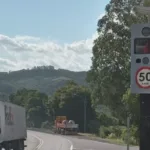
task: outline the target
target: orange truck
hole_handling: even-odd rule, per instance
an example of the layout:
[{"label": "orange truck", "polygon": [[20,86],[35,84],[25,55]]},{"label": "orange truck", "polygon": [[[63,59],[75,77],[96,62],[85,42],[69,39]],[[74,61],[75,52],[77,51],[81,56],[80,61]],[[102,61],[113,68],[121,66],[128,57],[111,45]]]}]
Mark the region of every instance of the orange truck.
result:
[{"label": "orange truck", "polygon": [[79,125],[78,124],[74,124],[76,123],[72,120],[70,120],[68,121],[66,116],[57,116],[55,122],[55,133],[66,135],[69,134],[77,134],[78,133]]}]

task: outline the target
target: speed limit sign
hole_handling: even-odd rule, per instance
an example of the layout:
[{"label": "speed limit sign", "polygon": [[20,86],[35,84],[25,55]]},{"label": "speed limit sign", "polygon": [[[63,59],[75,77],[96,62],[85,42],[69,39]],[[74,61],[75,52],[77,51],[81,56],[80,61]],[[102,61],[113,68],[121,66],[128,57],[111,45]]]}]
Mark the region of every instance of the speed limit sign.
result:
[{"label": "speed limit sign", "polygon": [[141,67],[138,71],[137,69],[136,76],[136,81],[137,85],[141,88],[146,89],[150,88],[150,67]]}]

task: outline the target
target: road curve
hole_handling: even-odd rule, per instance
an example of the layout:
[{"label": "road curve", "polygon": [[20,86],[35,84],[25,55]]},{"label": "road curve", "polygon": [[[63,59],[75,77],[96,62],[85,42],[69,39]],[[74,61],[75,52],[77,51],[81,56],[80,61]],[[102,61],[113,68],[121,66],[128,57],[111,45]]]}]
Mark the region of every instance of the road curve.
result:
[{"label": "road curve", "polygon": [[28,137],[26,141],[25,140],[25,144],[28,146],[24,149],[27,150],[35,150],[40,143],[40,140],[33,135],[29,133],[27,133],[27,137]]},{"label": "road curve", "polygon": [[[69,137],[65,136],[65,138],[69,139],[72,142],[73,148],[72,150],[127,150],[127,148],[128,147],[119,145],[104,143],[105,142],[92,141],[94,140],[81,139],[73,137],[67,136]],[[130,150],[139,150],[139,148],[137,147],[130,147]]]},{"label": "road curve", "polygon": [[31,137],[32,135],[32,137],[37,139],[38,140],[38,144],[34,146],[34,147],[33,149],[33,144],[32,142],[32,146],[30,146],[31,142],[28,140],[27,142],[28,150],[73,150],[71,149],[71,145],[70,141],[63,137],[56,135],[45,133],[34,131],[28,131],[28,137],[29,135],[28,139],[32,138]]},{"label": "road curve", "polygon": [[[128,149],[124,146],[121,146],[113,144],[111,144],[100,142],[84,139],[79,139],[74,137],[68,136],[64,136],[51,134],[39,132],[33,131],[28,131],[28,139],[27,141],[28,145],[28,149],[26,150],[124,150]],[[137,150],[140,148],[136,147],[131,147],[130,150]]]}]

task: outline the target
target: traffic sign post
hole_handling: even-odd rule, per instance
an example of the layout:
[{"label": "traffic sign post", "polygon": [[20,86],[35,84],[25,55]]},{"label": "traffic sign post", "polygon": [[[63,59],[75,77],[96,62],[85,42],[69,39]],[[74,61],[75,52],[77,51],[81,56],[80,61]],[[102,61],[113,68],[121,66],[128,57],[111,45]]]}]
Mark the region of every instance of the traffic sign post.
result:
[{"label": "traffic sign post", "polygon": [[[136,24],[132,25],[131,30],[131,92],[136,94],[140,94],[140,150],[150,150],[150,23],[149,23],[145,24]],[[150,11],[150,7],[145,7],[144,5],[142,6],[137,7],[138,11],[143,14],[148,15],[149,22],[150,22]],[[146,4],[146,1],[143,1],[143,4]]]},{"label": "traffic sign post", "polygon": [[140,94],[140,150],[149,150],[150,148],[150,108],[149,110],[150,104],[150,94]]},{"label": "traffic sign post", "polygon": [[136,25],[132,25],[131,30],[131,92],[134,93],[138,94],[145,93],[150,93],[150,55],[150,24],[134,24]]},{"label": "traffic sign post", "polygon": [[150,67],[142,67],[138,69],[136,73],[136,83],[139,88],[146,89],[150,89]]}]

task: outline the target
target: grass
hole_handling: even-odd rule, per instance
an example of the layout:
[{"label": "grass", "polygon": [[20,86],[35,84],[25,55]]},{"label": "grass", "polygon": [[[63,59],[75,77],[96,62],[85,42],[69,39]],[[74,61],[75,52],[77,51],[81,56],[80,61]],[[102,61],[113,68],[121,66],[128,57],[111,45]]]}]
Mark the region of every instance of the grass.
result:
[{"label": "grass", "polygon": [[112,139],[104,138],[106,139],[101,138],[94,134],[84,133],[80,133],[77,135],[84,137],[88,138],[87,139],[99,141],[113,144],[122,145],[126,145],[124,141],[121,139]]}]

